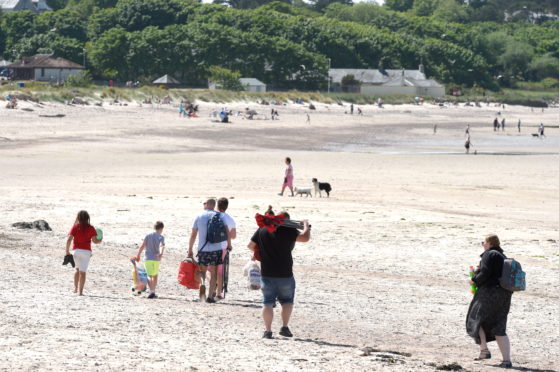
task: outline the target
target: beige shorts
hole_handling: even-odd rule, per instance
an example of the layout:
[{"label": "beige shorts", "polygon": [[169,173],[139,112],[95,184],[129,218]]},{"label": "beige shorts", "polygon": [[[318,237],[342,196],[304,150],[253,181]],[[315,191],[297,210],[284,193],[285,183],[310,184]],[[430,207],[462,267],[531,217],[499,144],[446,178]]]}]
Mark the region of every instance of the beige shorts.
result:
[{"label": "beige shorts", "polygon": [[90,259],[92,255],[92,253],[90,250],[76,249],[73,252],[74,262],[75,260],[76,268],[81,272],[87,272],[88,267]]}]

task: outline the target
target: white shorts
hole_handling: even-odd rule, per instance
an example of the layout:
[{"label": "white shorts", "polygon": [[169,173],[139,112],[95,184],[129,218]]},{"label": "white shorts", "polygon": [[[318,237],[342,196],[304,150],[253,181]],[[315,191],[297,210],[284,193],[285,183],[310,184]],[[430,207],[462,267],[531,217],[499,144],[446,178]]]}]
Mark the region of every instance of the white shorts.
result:
[{"label": "white shorts", "polygon": [[76,249],[73,252],[74,262],[75,260],[76,268],[81,272],[87,272],[87,270],[92,253],[90,250]]}]

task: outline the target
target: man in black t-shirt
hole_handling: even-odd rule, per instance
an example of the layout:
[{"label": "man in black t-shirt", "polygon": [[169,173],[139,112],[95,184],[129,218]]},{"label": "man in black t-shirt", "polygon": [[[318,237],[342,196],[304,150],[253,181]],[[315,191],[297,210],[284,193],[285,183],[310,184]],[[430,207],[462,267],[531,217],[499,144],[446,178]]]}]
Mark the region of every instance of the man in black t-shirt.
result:
[{"label": "man in black t-shirt", "polygon": [[[303,223],[303,229],[301,233],[295,228],[280,226],[272,234],[264,228],[260,228],[254,233],[248,246],[253,252],[258,245],[260,249],[263,302],[262,314],[265,326],[264,338],[272,339],[271,327],[273,319],[273,308],[277,299],[281,305],[281,314],[283,325],[278,334],[287,337],[293,336],[288,327],[289,320],[292,312],[295,290],[295,282],[292,269],[293,265],[292,252],[296,242],[308,242],[310,238],[310,227],[306,219]],[[285,212],[282,212],[288,219],[289,215]]]}]

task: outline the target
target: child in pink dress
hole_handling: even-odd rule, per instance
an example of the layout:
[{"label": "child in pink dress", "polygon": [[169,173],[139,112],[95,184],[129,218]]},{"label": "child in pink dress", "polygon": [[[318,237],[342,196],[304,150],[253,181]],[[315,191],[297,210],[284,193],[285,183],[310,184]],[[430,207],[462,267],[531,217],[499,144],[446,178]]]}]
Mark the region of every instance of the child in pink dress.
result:
[{"label": "child in pink dress", "polygon": [[277,194],[283,197],[283,193],[286,187],[290,188],[292,198],[294,196],[293,185],[293,179],[294,177],[293,172],[293,168],[291,164],[291,160],[289,156],[285,158],[285,163],[287,166],[285,172],[284,182],[283,183],[281,193]]}]

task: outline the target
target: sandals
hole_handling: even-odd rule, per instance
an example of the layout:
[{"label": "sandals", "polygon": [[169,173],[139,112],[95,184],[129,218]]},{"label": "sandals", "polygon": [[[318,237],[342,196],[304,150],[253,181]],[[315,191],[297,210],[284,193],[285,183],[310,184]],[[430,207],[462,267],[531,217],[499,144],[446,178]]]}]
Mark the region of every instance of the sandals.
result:
[{"label": "sandals", "polygon": [[480,351],[480,355],[476,358],[473,360],[480,360],[491,359],[491,354],[489,350],[488,349],[484,349]]},{"label": "sandals", "polygon": [[502,361],[499,365],[499,367],[504,368],[512,368],[512,364],[511,361]]}]

